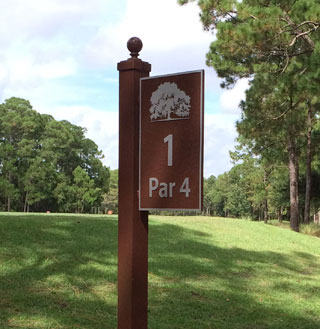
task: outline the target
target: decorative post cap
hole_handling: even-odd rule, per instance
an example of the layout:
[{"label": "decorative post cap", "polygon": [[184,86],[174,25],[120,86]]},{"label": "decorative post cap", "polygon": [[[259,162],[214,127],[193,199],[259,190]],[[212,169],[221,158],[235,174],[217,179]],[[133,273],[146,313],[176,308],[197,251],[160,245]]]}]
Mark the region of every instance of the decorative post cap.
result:
[{"label": "decorative post cap", "polygon": [[140,39],[137,37],[133,37],[129,39],[127,43],[127,47],[130,52],[131,57],[136,58],[139,56],[139,52],[140,52],[143,46],[141,39]]}]

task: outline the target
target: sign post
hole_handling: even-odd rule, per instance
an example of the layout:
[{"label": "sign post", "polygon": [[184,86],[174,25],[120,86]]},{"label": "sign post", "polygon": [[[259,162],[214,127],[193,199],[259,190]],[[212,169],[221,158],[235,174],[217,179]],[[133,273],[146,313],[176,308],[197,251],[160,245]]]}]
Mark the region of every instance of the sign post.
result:
[{"label": "sign post", "polygon": [[149,78],[151,64],[138,59],[142,46],[141,40],[134,37],[129,40],[127,45],[132,57],[118,64],[119,78],[119,205],[118,228],[118,329],[147,329],[148,311],[148,210],[156,209],[179,210],[193,210],[197,211],[202,209],[203,145],[203,95],[204,71],[196,71]]},{"label": "sign post", "polygon": [[139,210],[191,210],[198,211],[202,210],[203,152],[203,96],[204,72],[202,70],[141,79],[140,94],[140,145],[139,190]]},{"label": "sign post", "polygon": [[139,145],[139,88],[140,78],[149,76],[151,65],[137,58],[143,46],[141,40],[137,38],[131,38],[127,45],[132,57],[125,61],[118,63],[119,79],[119,197],[118,244],[118,329],[147,329],[148,297],[148,211],[139,211],[138,199]]}]

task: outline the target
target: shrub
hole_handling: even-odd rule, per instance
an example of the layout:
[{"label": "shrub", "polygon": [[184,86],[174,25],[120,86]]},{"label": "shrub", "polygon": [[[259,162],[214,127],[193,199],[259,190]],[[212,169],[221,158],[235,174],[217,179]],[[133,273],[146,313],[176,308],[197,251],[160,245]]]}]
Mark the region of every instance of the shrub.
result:
[{"label": "shrub", "polygon": [[304,234],[310,235],[318,237],[320,237],[320,225],[315,223],[312,223],[308,224],[301,224],[300,227],[300,232]]}]

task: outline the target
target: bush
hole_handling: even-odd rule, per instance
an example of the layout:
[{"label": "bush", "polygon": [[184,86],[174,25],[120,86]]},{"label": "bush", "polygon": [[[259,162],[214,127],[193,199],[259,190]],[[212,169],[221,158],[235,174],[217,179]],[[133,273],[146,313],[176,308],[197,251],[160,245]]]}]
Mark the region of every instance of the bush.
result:
[{"label": "bush", "polygon": [[315,223],[312,223],[308,224],[301,224],[300,227],[300,232],[304,234],[310,235],[318,237],[320,237],[320,225]]}]

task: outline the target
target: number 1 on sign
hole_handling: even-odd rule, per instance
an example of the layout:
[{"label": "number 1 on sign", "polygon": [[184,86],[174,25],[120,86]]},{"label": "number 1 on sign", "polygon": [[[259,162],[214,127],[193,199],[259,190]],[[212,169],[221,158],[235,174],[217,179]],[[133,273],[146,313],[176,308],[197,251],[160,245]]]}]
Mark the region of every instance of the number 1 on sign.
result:
[{"label": "number 1 on sign", "polygon": [[164,138],[164,143],[168,143],[168,166],[172,166],[173,160],[173,136],[174,135],[170,134]]}]

